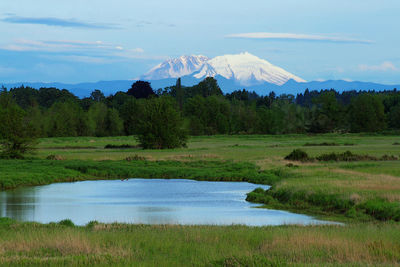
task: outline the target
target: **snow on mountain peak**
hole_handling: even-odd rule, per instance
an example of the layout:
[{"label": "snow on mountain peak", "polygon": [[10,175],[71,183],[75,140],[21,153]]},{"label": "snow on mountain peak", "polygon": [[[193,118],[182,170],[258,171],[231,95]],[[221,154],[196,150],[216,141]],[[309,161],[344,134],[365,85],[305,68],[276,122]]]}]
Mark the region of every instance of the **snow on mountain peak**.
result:
[{"label": "snow on mountain peak", "polygon": [[161,63],[153,68],[147,73],[141,77],[141,79],[154,80],[169,78],[176,78],[184,76],[189,75],[199,70],[209,59],[208,57],[200,55],[195,55],[187,56],[185,55],[174,59],[170,59],[166,61]]},{"label": "snow on mountain peak", "polygon": [[304,80],[288,72],[283,69],[273,65],[267,61],[259,58],[247,52],[246,52],[234,55],[230,55],[218,56],[208,61],[207,62],[194,77],[198,78],[202,78],[219,75],[227,79],[235,79],[239,84],[248,86],[265,82],[281,85],[292,79],[298,82],[305,82]]},{"label": "snow on mountain peak", "polygon": [[220,56],[210,59],[204,56],[183,56],[179,58],[165,61],[154,68],[142,77],[144,79],[154,80],[168,78],[175,78],[190,75],[198,79],[209,77],[221,76],[227,79],[232,80],[241,85],[248,86],[259,84],[266,82],[278,85],[282,85],[290,80],[294,80],[298,82],[304,82],[306,81],[290,73],[279,67],[275,66],[267,61],[259,58],[247,52],[237,54],[231,54]]}]

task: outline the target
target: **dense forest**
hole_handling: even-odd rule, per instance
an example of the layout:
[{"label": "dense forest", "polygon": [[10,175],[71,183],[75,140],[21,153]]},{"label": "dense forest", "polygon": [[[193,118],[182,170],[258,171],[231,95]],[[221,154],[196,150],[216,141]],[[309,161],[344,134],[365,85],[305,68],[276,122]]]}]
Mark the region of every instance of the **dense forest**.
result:
[{"label": "dense forest", "polygon": [[223,94],[215,79],[207,78],[197,85],[190,87],[183,87],[179,78],[174,86],[154,91],[148,82],[138,81],[126,92],[121,91],[106,97],[100,90],[94,90],[89,97],[80,99],[68,91],[55,88],[40,88],[39,90],[24,86],[8,90],[4,87],[1,93],[0,112],[4,115],[11,102],[18,106],[12,113],[18,113],[36,137],[93,136],[137,135],[148,130],[157,123],[159,132],[167,132],[171,123],[183,128],[190,135],[236,134],[277,134],[300,133],[357,132],[378,132],[400,129],[400,93],[396,90],[378,92],[348,91],[340,93],[334,90],[309,91],[296,95],[285,94],[277,96],[273,91],[266,96],[261,96],[244,89],[227,94]]}]

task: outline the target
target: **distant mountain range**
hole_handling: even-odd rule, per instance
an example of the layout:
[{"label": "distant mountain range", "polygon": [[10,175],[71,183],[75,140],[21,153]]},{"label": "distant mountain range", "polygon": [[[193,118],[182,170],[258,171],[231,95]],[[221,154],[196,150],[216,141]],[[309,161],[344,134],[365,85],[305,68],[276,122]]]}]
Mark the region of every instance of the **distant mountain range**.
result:
[{"label": "distant mountain range", "polygon": [[112,94],[118,91],[127,91],[137,79],[150,81],[153,89],[164,88],[175,84],[178,77],[181,77],[183,86],[191,86],[196,84],[207,77],[214,77],[217,81],[224,93],[229,93],[235,90],[246,89],[250,91],[254,91],[261,95],[266,95],[273,90],[277,94],[296,94],[302,92],[306,89],[313,90],[329,89],[333,88],[338,91],[357,90],[374,90],[378,91],[389,90],[396,88],[400,89],[400,85],[388,85],[366,82],[335,80],[306,82],[305,80],[279,67],[273,65],[267,61],[245,52],[240,54],[219,56],[211,59],[201,55],[183,56],[178,58],[165,61],[154,67],[150,71],[136,79],[128,80],[102,81],[91,83],[68,84],[60,83],[37,83],[25,82],[2,84],[7,88],[17,87],[21,85],[29,86],[34,88],[49,87],[55,87],[61,89],[66,89],[80,97],[88,96],[93,90],[98,89],[102,91],[106,95]]}]

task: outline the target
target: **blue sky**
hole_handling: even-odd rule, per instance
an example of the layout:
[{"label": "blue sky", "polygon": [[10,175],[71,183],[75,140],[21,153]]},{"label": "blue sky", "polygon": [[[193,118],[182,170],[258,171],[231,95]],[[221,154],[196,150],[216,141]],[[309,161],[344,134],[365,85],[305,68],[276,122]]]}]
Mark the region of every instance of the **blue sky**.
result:
[{"label": "blue sky", "polygon": [[319,80],[338,79],[367,81],[391,84],[400,84],[400,21],[398,17],[400,12],[400,1],[396,0],[279,0],[252,0],[242,1],[212,0],[195,1],[171,0],[167,1],[89,0],[1,0],[0,5],[0,82],[12,82],[29,81],[74,83],[104,80],[133,79],[165,59],[190,54],[202,54],[210,57],[247,51],[307,80]]}]

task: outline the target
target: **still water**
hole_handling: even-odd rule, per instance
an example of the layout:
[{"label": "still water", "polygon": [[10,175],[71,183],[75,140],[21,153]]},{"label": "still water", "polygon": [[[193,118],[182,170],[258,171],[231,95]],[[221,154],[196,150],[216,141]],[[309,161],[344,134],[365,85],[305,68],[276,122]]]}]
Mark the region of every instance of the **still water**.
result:
[{"label": "still water", "polygon": [[[260,186],[243,182],[212,182],[175,179],[168,180],[162,179],[130,179],[126,181],[115,180],[99,181],[89,181],[69,183],[61,183],[42,186],[23,188],[4,192],[0,192],[0,217],[8,217],[23,221],[35,221],[45,223],[58,221],[68,218],[78,225],[83,225],[94,220],[107,223],[116,222],[154,224],[188,224],[192,225],[209,224],[227,225],[236,224],[243,224],[251,226],[290,224],[317,224],[326,222],[316,220],[311,217],[283,211],[255,208],[260,205],[245,202],[246,194]],[[267,190],[268,186],[261,186]]]}]

